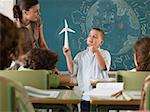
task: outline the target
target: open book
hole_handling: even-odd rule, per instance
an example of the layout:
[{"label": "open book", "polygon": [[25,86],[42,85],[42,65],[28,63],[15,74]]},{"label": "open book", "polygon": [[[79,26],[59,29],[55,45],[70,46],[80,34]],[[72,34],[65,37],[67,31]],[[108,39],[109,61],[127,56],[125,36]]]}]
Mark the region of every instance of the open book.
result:
[{"label": "open book", "polygon": [[29,86],[24,86],[24,87],[27,91],[29,96],[40,98],[57,98],[59,94],[59,91],[43,90],[39,89]]},{"label": "open book", "polygon": [[136,100],[140,100],[141,98],[141,91],[137,91],[131,90],[133,91],[129,90],[131,91],[123,91],[123,93],[122,94],[125,99],[129,101],[133,99]]},{"label": "open book", "polygon": [[99,83],[95,86],[97,87],[95,88],[90,91],[84,93],[83,95],[93,96],[100,97],[110,97],[114,94],[119,92],[123,90],[123,87],[124,83]]},{"label": "open book", "polygon": [[90,79],[91,84],[92,83],[95,83],[100,82],[98,83],[105,82],[116,82],[116,78],[108,78],[106,79],[97,79],[93,80],[95,79]]}]

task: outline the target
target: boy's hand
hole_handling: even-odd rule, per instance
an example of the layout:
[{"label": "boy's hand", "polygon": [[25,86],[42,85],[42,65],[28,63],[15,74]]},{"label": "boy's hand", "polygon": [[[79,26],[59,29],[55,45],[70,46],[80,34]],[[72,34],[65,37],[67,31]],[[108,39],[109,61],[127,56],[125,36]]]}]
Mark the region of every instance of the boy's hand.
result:
[{"label": "boy's hand", "polygon": [[71,54],[69,49],[63,47],[63,53],[65,56],[69,56]]}]

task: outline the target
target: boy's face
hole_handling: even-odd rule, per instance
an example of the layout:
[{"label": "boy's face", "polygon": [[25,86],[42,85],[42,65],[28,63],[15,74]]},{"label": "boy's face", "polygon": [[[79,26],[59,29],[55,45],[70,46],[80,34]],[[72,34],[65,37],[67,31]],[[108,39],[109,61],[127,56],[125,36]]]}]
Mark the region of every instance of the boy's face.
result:
[{"label": "boy's face", "polygon": [[94,46],[99,47],[103,42],[103,34],[99,31],[92,29],[89,34],[87,38],[87,42],[88,46]]}]

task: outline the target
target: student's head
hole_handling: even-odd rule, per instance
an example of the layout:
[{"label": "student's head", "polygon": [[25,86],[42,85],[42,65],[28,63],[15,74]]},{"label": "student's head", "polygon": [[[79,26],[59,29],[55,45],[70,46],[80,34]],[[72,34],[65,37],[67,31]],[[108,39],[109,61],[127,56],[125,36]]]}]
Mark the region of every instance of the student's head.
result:
[{"label": "student's head", "polygon": [[0,69],[4,69],[10,66],[11,60],[12,62],[12,57],[10,56],[16,56],[16,54],[18,50],[18,46],[20,34],[19,33],[18,28],[16,28],[15,24],[7,17],[3,15],[0,12]]},{"label": "student's head", "polygon": [[39,48],[35,48],[33,49],[26,54],[25,62],[25,66],[23,67],[27,68],[34,69],[34,70],[43,69],[51,70],[54,69],[58,60],[58,55],[56,53],[49,51],[51,50]]},{"label": "student's head", "polygon": [[150,37],[148,36],[146,36],[142,38],[136,42],[133,48],[134,54],[134,60],[136,67],[137,71],[150,71]]},{"label": "student's head", "polygon": [[14,18],[19,18],[20,22],[21,21],[23,17],[30,21],[37,21],[39,14],[39,1],[37,0],[20,0],[17,6],[16,4],[13,8],[14,16]]},{"label": "student's head", "polygon": [[103,44],[104,40],[104,35],[105,35],[103,30],[102,30],[98,28],[93,28],[90,32],[87,38],[87,42],[88,46],[93,46],[94,43],[97,47],[98,47]]}]

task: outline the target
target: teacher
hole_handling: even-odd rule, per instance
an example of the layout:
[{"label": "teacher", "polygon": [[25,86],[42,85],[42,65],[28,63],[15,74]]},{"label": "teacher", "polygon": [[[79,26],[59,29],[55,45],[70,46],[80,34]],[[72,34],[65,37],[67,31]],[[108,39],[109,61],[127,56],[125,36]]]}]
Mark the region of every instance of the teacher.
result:
[{"label": "teacher", "polygon": [[[34,49],[36,47],[44,48],[48,49],[48,47],[45,41],[43,33],[42,24],[40,13],[40,9],[39,2],[38,0],[20,0],[18,4],[14,5],[13,10],[15,21],[16,25],[19,27],[24,27],[28,29],[28,33],[29,33],[31,38],[25,38],[32,41],[29,41],[33,44],[31,44]],[[28,43],[26,44],[30,44],[30,43]]]}]

